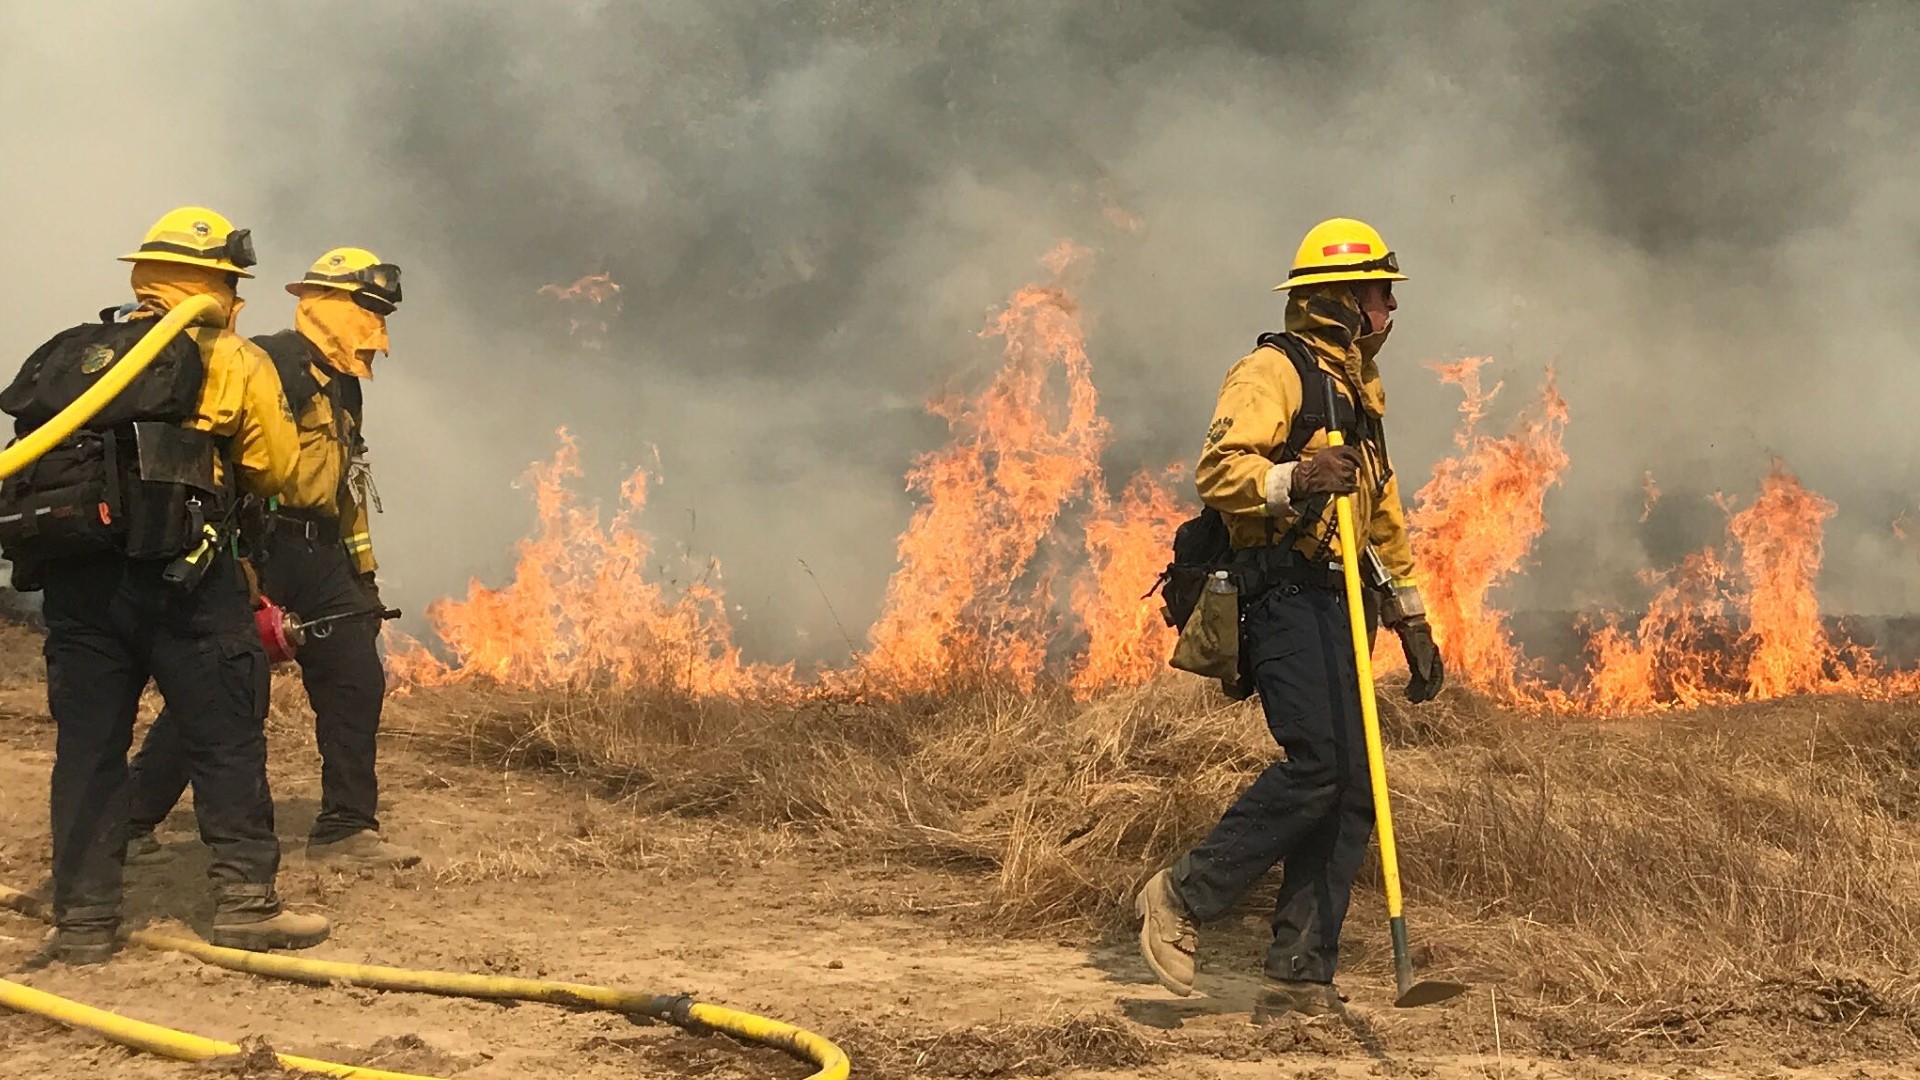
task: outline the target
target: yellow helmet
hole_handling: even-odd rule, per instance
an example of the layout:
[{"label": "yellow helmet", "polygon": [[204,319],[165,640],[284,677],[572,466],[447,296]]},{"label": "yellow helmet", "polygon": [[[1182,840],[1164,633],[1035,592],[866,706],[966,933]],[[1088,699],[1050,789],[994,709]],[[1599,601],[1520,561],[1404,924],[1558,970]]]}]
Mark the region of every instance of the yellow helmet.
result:
[{"label": "yellow helmet", "polygon": [[310,268],[300,281],[288,284],[286,290],[296,296],[309,287],[336,289],[353,294],[355,301],[382,315],[390,314],[402,299],[400,269],[397,265],[382,262],[372,251],[354,247],[339,247],[326,252]]},{"label": "yellow helmet", "polygon": [[169,211],[154,224],[136,252],[120,257],[121,262],[171,262],[205,267],[249,278],[253,276],[246,268],[257,263],[249,229],[235,229],[229,219],[204,207],[190,206]]},{"label": "yellow helmet", "polygon": [[1287,280],[1274,288],[1276,292],[1306,285],[1367,280],[1407,281],[1399,271],[1397,256],[1389,249],[1378,231],[1366,223],[1351,218],[1333,218],[1322,222],[1310,229],[1300,244]]}]

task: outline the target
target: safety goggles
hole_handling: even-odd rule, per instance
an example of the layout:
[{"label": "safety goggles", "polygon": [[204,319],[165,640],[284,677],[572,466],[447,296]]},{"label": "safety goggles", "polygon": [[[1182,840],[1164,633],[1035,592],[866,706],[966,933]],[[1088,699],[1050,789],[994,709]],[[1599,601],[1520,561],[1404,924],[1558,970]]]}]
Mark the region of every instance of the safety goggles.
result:
[{"label": "safety goggles", "polygon": [[209,248],[202,248],[160,240],[150,241],[142,244],[139,250],[143,252],[162,252],[196,258],[224,261],[243,270],[258,264],[255,250],[249,229],[235,229],[227,235],[220,246]]},{"label": "safety goggles", "polygon": [[1300,276],[1358,272],[1383,271],[1396,274],[1401,272],[1396,253],[1390,251],[1378,258],[1358,263],[1302,267],[1289,271],[1289,279]]},{"label": "safety goggles", "polygon": [[389,314],[402,301],[401,270],[396,264],[383,263],[340,274],[309,273],[305,278],[306,282],[319,284],[354,285],[360,287],[352,292],[357,301],[363,296],[384,306],[385,311],[376,306],[365,305],[381,314]]}]

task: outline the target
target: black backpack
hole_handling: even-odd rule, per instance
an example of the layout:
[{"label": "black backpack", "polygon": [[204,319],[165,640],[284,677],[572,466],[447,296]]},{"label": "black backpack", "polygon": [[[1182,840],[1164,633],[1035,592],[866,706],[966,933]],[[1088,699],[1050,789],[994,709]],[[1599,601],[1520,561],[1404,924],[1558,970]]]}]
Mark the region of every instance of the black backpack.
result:
[{"label": "black backpack", "polygon": [[[198,344],[184,332],[173,338],[138,376],[95,417],[34,462],[0,483],[0,549],[16,566],[16,579],[32,579],[31,568],[48,561],[117,551],[136,558],[172,558],[186,549],[207,517],[204,507],[221,494],[214,480],[214,444],[212,436],[180,426],[196,413],[206,369]],[[35,350],[0,396],[0,410],[14,417],[16,438],[33,432],[91,387],[156,324],[152,319],[116,323],[113,309],[106,309],[99,322],[68,328]]]},{"label": "black backpack", "polygon": [[[101,322],[81,324],[60,333],[35,350],[0,396],[0,410],[15,418],[15,435],[24,435],[44,424],[98,381],[116,359],[132,349],[156,323],[151,318],[122,323],[114,320],[115,308],[101,311]],[[109,431],[136,421],[182,422],[194,415],[206,372],[199,348],[190,336],[183,332],[175,337],[127,387],[84,427],[91,431]]]},{"label": "black backpack", "polygon": [[[1207,577],[1222,568],[1240,578],[1239,567],[1234,566],[1230,536],[1223,514],[1207,506],[1199,514],[1177,527],[1171,548],[1172,560],[1147,595],[1159,590],[1163,604],[1163,620],[1176,629],[1184,627],[1198,603]],[[1296,460],[1309,440],[1328,425],[1326,388],[1329,378],[1303,343],[1288,333],[1267,333],[1258,338],[1257,346],[1278,348],[1292,363],[1302,384],[1302,404],[1290,420],[1287,442],[1281,447],[1277,463]],[[1341,416],[1342,427],[1352,424],[1354,417]],[[1243,598],[1248,591],[1242,582]]]}]

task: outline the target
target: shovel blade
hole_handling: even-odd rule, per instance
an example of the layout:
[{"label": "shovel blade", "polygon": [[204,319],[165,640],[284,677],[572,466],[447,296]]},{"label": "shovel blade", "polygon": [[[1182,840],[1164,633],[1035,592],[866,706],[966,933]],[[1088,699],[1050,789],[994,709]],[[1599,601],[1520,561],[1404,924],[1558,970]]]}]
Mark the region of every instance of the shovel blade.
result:
[{"label": "shovel blade", "polygon": [[1438,980],[1424,980],[1401,991],[1392,1004],[1397,1008],[1418,1008],[1443,1002],[1465,993],[1471,988],[1467,984]]}]

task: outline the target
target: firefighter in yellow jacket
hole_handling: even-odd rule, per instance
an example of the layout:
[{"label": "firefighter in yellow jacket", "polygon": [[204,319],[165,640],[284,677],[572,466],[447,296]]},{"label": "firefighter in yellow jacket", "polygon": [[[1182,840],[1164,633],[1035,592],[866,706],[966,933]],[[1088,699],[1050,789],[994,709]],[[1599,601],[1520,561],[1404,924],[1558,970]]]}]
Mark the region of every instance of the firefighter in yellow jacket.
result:
[{"label": "firefighter in yellow jacket", "polygon": [[247,587],[227,542],[231,507],[239,492],[275,497],[291,482],[298,439],[269,358],[230,329],[241,304],[236,286],[254,260],[249,234],[208,209],[187,206],[164,215],[131,255],[134,305],[58,336],[34,354],[0,401],[22,434],[40,425],[143,335],[155,317],[197,295],[219,300],[217,315],[178,338],[97,417],[0,488],[0,538],[15,566],[15,585],[43,587],[49,708],[58,729],[51,787],[55,956],[73,963],[100,962],[116,949],[129,805],[127,753],[140,697],[150,678],[182,721],[178,731],[216,900],[208,941],[251,949],[310,947],[327,938],[325,918],[284,911],[275,890],[279,850],[266,771],[267,658],[254,627]]},{"label": "firefighter in yellow jacket", "polygon": [[[1373,827],[1371,792],[1342,575],[1337,565],[1333,498],[1352,495],[1384,621],[1399,636],[1412,674],[1406,694],[1415,704],[1435,697],[1445,677],[1420,598],[1399,490],[1384,436],[1385,397],[1375,359],[1392,328],[1393,283],[1404,280],[1396,256],[1372,227],[1348,218],[1315,225],[1300,245],[1288,278],[1285,333],[1268,334],[1227,374],[1195,474],[1200,497],[1225,519],[1243,586],[1242,665],[1285,757],[1267,768],[1227,811],[1206,839],[1148,882],[1137,898],[1143,955],[1161,983],[1179,995],[1192,992],[1197,925],[1223,916],[1273,865],[1284,864],[1261,1012],[1323,1013],[1338,1007],[1333,981],[1340,930]],[[1342,429],[1346,446],[1328,448],[1328,427]]]},{"label": "firefighter in yellow jacket", "polygon": [[[374,356],[388,350],[386,319],[401,301],[400,270],[366,249],[347,247],[326,252],[289,291],[298,298],[292,329],[254,339],[272,360],[298,419],[299,451],[293,483],[266,510],[254,558],[261,592],[305,621],[331,620],[308,635],[295,654],[313,710],[322,764],[322,805],[308,837],[307,855],[314,860],[404,867],[419,862],[419,855],[386,839],[379,830],[376,743],[386,684],[376,642],[383,611],[367,520],[373,493],[362,435],[362,379],[370,378]],[[184,769],[171,716],[159,718],[136,760],[130,857],[142,862],[161,853],[151,831],[167,816],[184,788]]]}]

